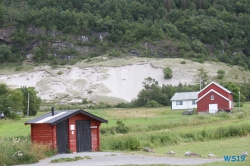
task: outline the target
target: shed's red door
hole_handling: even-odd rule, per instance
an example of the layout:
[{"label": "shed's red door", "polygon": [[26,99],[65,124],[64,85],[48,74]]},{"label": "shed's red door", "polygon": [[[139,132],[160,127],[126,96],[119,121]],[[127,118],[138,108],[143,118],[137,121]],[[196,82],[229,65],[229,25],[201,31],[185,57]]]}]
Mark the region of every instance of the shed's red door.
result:
[{"label": "shed's red door", "polygon": [[57,141],[58,153],[67,153],[68,149],[69,149],[68,146],[68,121],[66,120],[64,121],[63,121],[59,123],[56,125]]},{"label": "shed's red door", "polygon": [[91,136],[90,125],[90,121],[82,120],[78,120],[80,121],[76,121],[77,137],[77,151],[80,152],[87,151],[91,151]]}]

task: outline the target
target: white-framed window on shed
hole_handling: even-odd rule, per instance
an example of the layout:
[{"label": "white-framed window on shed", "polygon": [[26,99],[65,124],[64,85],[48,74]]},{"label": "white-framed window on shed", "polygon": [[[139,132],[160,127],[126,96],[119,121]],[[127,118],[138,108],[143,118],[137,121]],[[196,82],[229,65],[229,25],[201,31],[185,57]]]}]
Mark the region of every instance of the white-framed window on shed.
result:
[{"label": "white-framed window on shed", "polygon": [[183,101],[176,101],[176,105],[183,105]]},{"label": "white-framed window on shed", "polygon": [[211,100],[214,100],[214,95],[211,95]]},{"label": "white-framed window on shed", "polygon": [[195,103],[196,100],[192,100],[192,105],[196,105],[196,101]]}]

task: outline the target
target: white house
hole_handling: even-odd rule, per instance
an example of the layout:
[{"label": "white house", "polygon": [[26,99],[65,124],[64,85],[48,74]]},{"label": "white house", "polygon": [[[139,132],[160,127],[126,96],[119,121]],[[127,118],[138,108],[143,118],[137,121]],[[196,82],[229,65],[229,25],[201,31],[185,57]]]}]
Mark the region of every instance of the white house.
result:
[{"label": "white house", "polygon": [[198,93],[200,92],[177,92],[179,93],[175,93],[173,97],[169,100],[172,102],[172,110],[183,109],[188,109],[197,108],[196,100],[198,99]]}]

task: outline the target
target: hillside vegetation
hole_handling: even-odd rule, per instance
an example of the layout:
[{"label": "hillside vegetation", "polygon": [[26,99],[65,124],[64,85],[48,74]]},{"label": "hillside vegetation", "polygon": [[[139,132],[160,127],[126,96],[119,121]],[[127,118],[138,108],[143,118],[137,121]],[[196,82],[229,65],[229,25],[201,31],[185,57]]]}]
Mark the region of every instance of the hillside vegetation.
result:
[{"label": "hillside vegetation", "polygon": [[250,41],[250,2],[245,0],[132,0],[53,0],[45,0],[41,1],[25,0],[16,0],[10,1],[2,0],[0,7],[0,63],[13,62],[21,62],[27,58],[32,58],[36,63],[48,61],[52,64],[58,64],[73,63],[83,58],[93,57],[102,55],[119,56],[126,54],[131,54],[136,56],[157,57],[175,57],[186,58],[201,62],[208,60],[213,60],[242,66],[246,69],[250,67],[249,59],[250,53],[249,47]]}]

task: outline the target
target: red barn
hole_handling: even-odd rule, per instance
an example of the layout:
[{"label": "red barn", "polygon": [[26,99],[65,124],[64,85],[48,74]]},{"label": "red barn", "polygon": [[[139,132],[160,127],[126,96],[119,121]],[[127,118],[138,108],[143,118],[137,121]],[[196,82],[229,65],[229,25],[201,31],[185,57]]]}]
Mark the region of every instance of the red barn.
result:
[{"label": "red barn", "polygon": [[25,125],[30,124],[31,126],[31,138],[32,142],[42,143],[49,144],[53,147],[58,147],[58,153],[65,153],[69,151],[73,152],[94,151],[100,151],[100,123],[108,123],[108,121],[82,110],[55,111],[52,106],[52,112],[41,116],[25,123]]},{"label": "red barn", "polygon": [[197,105],[197,111],[200,112],[205,112],[209,111],[209,113],[215,113],[220,109],[226,110],[224,109],[231,110],[233,107],[233,96],[232,92],[215,82],[211,82],[211,83],[201,90],[198,94],[198,100],[196,101]]}]

